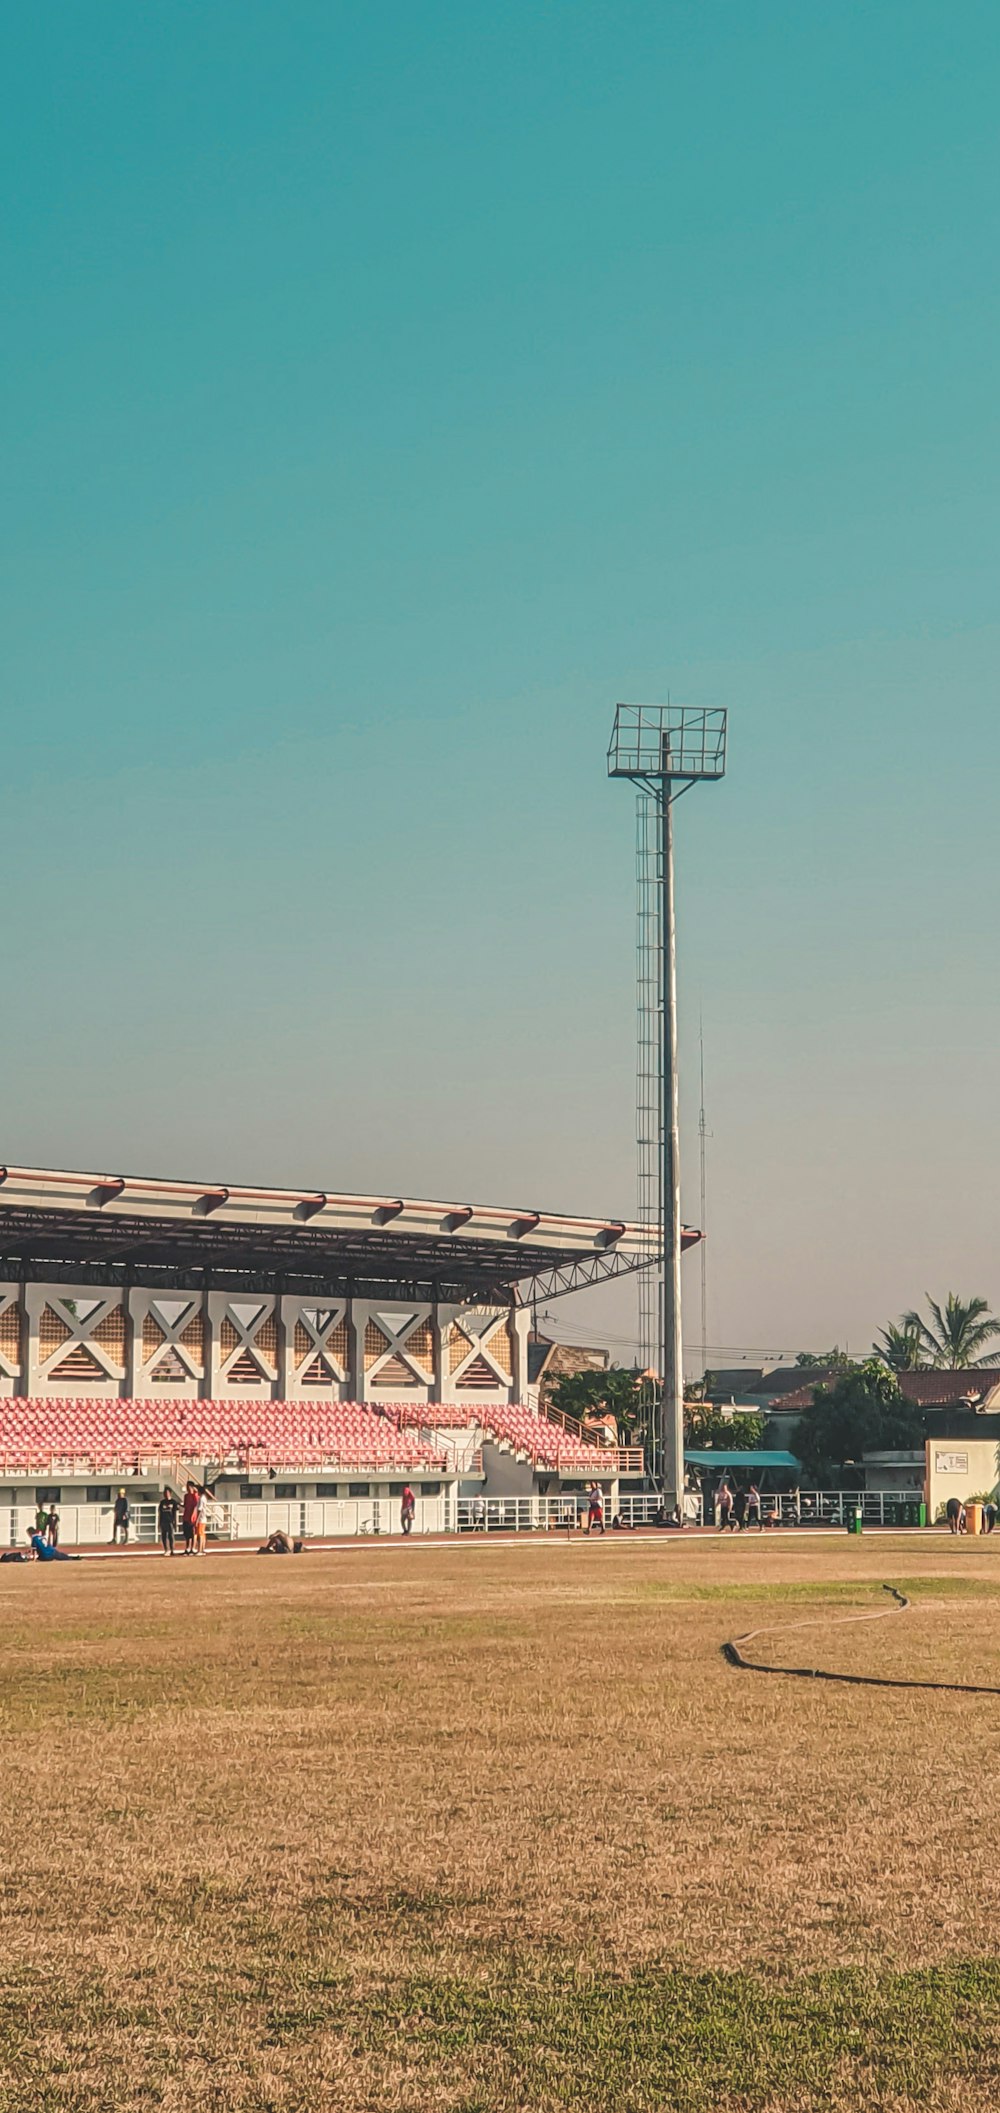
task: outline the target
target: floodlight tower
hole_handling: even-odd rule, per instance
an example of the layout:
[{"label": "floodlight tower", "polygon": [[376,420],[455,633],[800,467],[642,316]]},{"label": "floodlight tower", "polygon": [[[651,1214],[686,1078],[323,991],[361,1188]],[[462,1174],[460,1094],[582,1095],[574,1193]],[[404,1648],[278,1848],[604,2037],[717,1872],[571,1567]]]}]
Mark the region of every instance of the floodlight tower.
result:
[{"label": "floodlight tower", "polygon": [[654,803],[660,830],[660,1001],[661,1021],[659,1083],[660,1135],[660,1221],[662,1268],[661,1370],[659,1417],[659,1471],[665,1498],[681,1503],[683,1495],[683,1353],[680,1263],[681,1242],[675,925],[672,810],[675,799],[699,781],[721,779],[725,770],[727,715],[725,709],[618,704],[608,755],[608,776],[628,779],[644,790]]}]

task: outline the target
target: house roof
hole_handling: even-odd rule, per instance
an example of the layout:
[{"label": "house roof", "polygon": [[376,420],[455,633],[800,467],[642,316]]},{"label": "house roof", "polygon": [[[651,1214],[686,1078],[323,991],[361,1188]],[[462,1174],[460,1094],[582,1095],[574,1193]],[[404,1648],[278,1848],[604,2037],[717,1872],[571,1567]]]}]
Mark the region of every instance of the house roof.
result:
[{"label": "house roof", "polygon": [[[974,1403],[985,1402],[1000,1407],[1000,1368],[971,1368],[948,1370],[926,1368],[898,1374],[901,1393],[904,1399],[923,1409],[948,1408],[970,1400]],[[784,1412],[806,1413],[812,1406],[814,1387],[828,1383],[835,1374],[818,1372],[805,1386],[772,1400],[769,1406]]]},{"label": "house roof", "polygon": [[971,1398],[977,1401],[990,1400],[1000,1385],[1000,1368],[986,1367],[949,1370],[925,1369],[906,1372],[899,1375],[901,1390],[905,1397],[921,1407],[942,1407]]},{"label": "house roof", "polygon": [[771,1399],[768,1406],[782,1413],[803,1412],[812,1407],[814,1391],[817,1386],[827,1384],[832,1376],[829,1372],[818,1373],[806,1384]]},{"label": "house roof", "polygon": [[789,1368],[783,1374],[779,1369],[765,1376],[761,1390],[768,1393],[768,1405],[782,1411],[799,1410],[811,1406],[814,1388],[827,1384],[838,1375],[833,1367]]}]

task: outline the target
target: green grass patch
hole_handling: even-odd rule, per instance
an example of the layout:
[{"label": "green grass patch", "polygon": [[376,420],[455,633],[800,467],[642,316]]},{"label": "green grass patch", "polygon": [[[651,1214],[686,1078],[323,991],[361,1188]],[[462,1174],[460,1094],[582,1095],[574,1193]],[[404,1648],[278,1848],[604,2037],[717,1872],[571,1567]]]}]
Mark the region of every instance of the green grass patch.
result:
[{"label": "green grass patch", "polygon": [[822,1604],[885,1605],[889,1596],[878,1581],[798,1581],[783,1583],[735,1583],[701,1584],[662,1582],[658,1580],[641,1585],[635,1594],[638,1600],[718,1604],[747,1602],[777,1604]]},{"label": "green grass patch", "polygon": [[[673,2113],[749,2113],[867,2106],[931,2108],[969,2090],[969,2104],[988,2104],[1000,2079],[1000,1961],[976,1960],[928,1970],[892,1973],[845,1969],[795,1976],[647,1969],[628,1974],[588,1971],[550,1951],[515,1957],[508,1947],[481,1945],[463,1972],[428,1955],[420,1970],[373,1982],[334,1950],[288,1957],[272,1928],[259,1928],[244,1961],[192,1973],[168,1993],[139,1968],[114,1994],[91,1972],[70,1993],[36,1972],[10,1973],[0,1986],[0,2104],[11,2112],[89,2113],[135,2103],[161,2104],[162,2079],[194,2058],[197,2078],[190,2103],[222,2110],[230,2100],[208,2086],[212,2068],[238,2052],[247,2087],[239,2105],[291,2113],[331,2104],[397,2109],[400,2070],[409,2078],[406,2106],[447,2105],[462,2113],[649,2113],[666,2107]],[[24,2047],[33,2037],[46,2043],[45,2066],[24,2064]],[[120,2095],[117,2063],[129,2043],[128,2085]],[[342,2096],[326,2096],[330,2073],[337,2074]],[[265,2083],[278,2056],[283,2085]],[[350,2097],[350,2076],[364,2080],[363,2096]]]},{"label": "green grass patch", "polygon": [[[882,1581],[865,1579],[827,1581],[750,1582],[699,1584],[653,1580],[636,1588],[635,1599],[684,1603],[734,1603],[749,1602],[765,1604],[886,1606],[890,1598]],[[950,1575],[891,1579],[891,1584],[915,1603],[924,1598],[994,1599],[1000,1597],[1000,1576],[995,1580]]]},{"label": "green grass patch", "polygon": [[462,2113],[514,2113],[514,2108],[587,2107],[589,2113],[640,2113],[640,2109],[670,2107],[678,2113],[706,2113],[721,2105],[750,2108],[791,2103],[797,2108],[878,2103],[885,2094],[926,2105],[939,2085],[974,2075],[979,2087],[1000,2077],[1000,1964],[992,1960],[921,1972],[877,1975],[847,1969],[782,1981],[741,1973],[640,1972],[620,1979],[507,1962],[481,1979],[412,1977],[342,2014],[341,2027],[360,2052],[379,2054],[405,2043],[431,2071],[463,2078]]}]

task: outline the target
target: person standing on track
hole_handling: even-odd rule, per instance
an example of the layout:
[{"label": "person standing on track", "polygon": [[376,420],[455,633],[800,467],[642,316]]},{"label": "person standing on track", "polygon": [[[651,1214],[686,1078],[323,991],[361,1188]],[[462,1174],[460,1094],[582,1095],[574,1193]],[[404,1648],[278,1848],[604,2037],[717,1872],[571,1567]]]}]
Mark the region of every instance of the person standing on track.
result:
[{"label": "person standing on track", "polygon": [[125,1488],[121,1487],[118,1492],[114,1503],[112,1545],[116,1545],[120,1538],[123,1545],[128,1543],[130,1519],[130,1507]]},{"label": "person standing on track", "polygon": [[182,1509],[182,1534],[185,1556],[195,1553],[196,1521],[198,1505],[198,1494],[196,1484],[190,1478],[185,1487]]},{"label": "person standing on track", "polygon": [[416,1499],[412,1489],[408,1483],[403,1489],[401,1499],[401,1526],[404,1536],[409,1536],[412,1530],[415,1514]]},{"label": "person standing on track", "polygon": [[724,1531],[731,1527],[732,1521],[733,1497],[732,1491],[727,1482],[723,1481],[719,1486],[716,1495],[719,1529]]},{"label": "person standing on track", "polygon": [[748,1528],[753,1525],[757,1526],[758,1530],[763,1530],[761,1502],[760,1494],[756,1484],[752,1482],[748,1488],[746,1502],[746,1523]]},{"label": "person standing on track", "polygon": [[51,1547],[58,1547],[60,1519],[58,1511],[53,1501],[49,1507],[45,1528],[45,1538]]},{"label": "person standing on track", "polygon": [[604,1503],[603,1492],[598,1484],[594,1483],[590,1486],[588,1509],[588,1531],[592,1533],[599,1530],[603,1537],[605,1531],[604,1516]]},{"label": "person standing on track", "polygon": [[158,1507],[158,1531],[161,1546],[165,1555],[173,1557],[175,1550],[175,1537],[178,1513],[178,1500],[169,1486],[163,1490]]}]

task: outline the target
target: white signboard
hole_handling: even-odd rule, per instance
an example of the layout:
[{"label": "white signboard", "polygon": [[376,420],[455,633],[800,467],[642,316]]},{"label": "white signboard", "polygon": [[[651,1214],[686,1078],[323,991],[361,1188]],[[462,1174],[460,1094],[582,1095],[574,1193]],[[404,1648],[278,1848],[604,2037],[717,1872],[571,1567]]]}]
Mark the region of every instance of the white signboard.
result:
[{"label": "white signboard", "polygon": [[935,1451],[935,1472],[939,1474],[969,1474],[969,1457],[966,1452]]}]

